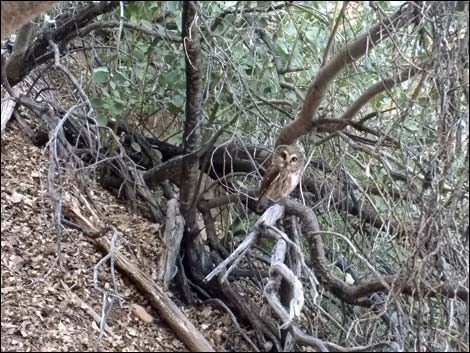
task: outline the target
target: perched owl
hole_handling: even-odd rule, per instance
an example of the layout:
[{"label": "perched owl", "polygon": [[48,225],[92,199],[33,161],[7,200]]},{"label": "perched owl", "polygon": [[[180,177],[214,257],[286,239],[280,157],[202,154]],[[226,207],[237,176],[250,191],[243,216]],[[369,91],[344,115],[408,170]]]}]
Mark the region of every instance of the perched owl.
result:
[{"label": "perched owl", "polygon": [[304,156],[298,147],[290,145],[281,145],[276,148],[272,157],[271,164],[263,178],[260,189],[260,194],[257,206],[258,210],[263,209],[267,204],[269,200],[276,202],[285,197],[286,197],[296,188],[300,181],[304,163]]}]

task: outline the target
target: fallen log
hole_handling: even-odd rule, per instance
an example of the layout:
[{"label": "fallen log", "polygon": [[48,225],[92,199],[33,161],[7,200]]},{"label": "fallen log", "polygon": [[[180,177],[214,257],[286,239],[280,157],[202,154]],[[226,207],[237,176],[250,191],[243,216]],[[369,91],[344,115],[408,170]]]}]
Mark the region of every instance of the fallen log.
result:
[{"label": "fallen log", "polygon": [[[117,252],[115,256],[115,262],[119,270],[125,274],[144,294],[149,300],[151,304],[157,311],[159,315],[171,328],[175,334],[191,351],[198,352],[214,352],[214,349],[202,334],[190,321],[182,312],[174,302],[155,283],[148,274],[147,274],[131,261],[123,255]],[[90,239],[102,252],[107,254],[110,250],[110,246],[108,241],[104,239]]]}]

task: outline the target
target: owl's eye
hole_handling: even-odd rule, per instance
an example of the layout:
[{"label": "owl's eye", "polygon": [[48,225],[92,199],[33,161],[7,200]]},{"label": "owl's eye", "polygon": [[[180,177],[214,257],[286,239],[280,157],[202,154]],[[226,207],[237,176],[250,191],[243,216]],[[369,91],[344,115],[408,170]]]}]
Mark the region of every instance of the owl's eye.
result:
[{"label": "owl's eye", "polygon": [[295,162],[299,159],[295,156],[293,156],[291,159],[292,162]]},{"label": "owl's eye", "polygon": [[287,155],[286,152],[281,152],[281,156],[283,159],[287,159]]}]

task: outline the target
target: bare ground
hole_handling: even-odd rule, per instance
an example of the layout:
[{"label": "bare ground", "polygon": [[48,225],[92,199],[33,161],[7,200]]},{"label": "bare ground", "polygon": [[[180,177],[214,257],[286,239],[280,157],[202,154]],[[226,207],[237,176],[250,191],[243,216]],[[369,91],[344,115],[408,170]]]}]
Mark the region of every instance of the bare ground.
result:
[{"label": "bare ground", "polygon": [[[90,308],[100,315],[102,306],[102,294],[93,287],[93,268],[103,256],[79,231],[65,229],[61,244],[63,261],[61,265],[57,264],[57,234],[53,221],[46,181],[48,162],[48,151],[33,146],[13,120],[2,135],[1,150],[1,345],[2,351],[186,351],[185,346],[181,342],[158,316],[147,301],[126,278],[117,273],[118,291],[123,300],[113,306],[107,321],[111,333],[99,338],[99,326],[90,313]],[[94,207],[100,211],[100,216],[121,230],[125,237],[119,241],[119,248],[135,256],[139,262],[139,266],[156,279],[159,255],[161,248],[160,232],[163,228],[129,212],[116,198],[96,184],[90,186]],[[244,346],[238,339],[238,334],[228,315],[219,308],[203,305],[184,307],[176,297],[169,293],[184,312],[218,351]],[[73,175],[64,177],[64,201],[73,204],[77,197]],[[145,322],[133,314],[130,308],[134,303],[141,306],[155,319],[150,323]],[[100,286],[107,288],[112,283],[109,266],[100,271]],[[62,281],[77,297],[64,288]]]}]

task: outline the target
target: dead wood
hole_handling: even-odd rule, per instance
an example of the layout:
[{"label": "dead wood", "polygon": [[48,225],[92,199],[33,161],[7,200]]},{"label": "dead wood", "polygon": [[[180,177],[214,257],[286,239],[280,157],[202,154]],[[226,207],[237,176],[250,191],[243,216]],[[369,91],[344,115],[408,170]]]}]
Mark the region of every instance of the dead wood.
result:
[{"label": "dead wood", "polygon": [[[267,236],[276,238],[277,242],[273,249],[269,278],[264,288],[264,296],[277,317],[281,320],[282,324],[279,328],[288,330],[293,344],[298,344],[311,346],[318,350],[327,352],[331,350],[346,351],[351,349],[330,342],[326,342],[303,331],[294,320],[301,314],[304,301],[303,287],[299,279],[300,273],[294,272],[285,264],[288,251],[288,246],[295,250],[296,255],[301,259],[299,265],[306,269],[300,248],[283,233],[274,226],[284,213],[284,205],[275,204],[266,210],[256,223],[253,229],[231,255],[223,261],[210,273],[206,276],[205,281],[212,281],[215,276],[219,276],[219,283],[225,294],[229,296],[230,303],[237,303],[227,278],[229,274],[241,260],[243,256],[253,245],[258,237]],[[290,288],[292,294],[286,308],[281,301],[281,284],[283,280]],[[255,315],[248,318],[257,330],[257,335],[269,333],[266,326],[260,325]],[[377,345],[370,346],[352,347],[353,351],[368,350]],[[280,343],[276,337],[272,342],[279,348]],[[316,276],[311,271],[307,270],[306,276]],[[247,309],[241,310],[242,316],[247,314]],[[379,346],[388,346],[388,343],[380,343]],[[263,343],[263,338],[259,337],[259,341]],[[228,269],[227,266],[232,263]]]},{"label": "dead wood", "polygon": [[[118,269],[131,279],[134,283],[145,295],[149,300],[151,304],[157,311],[160,316],[172,329],[176,335],[191,351],[204,352],[213,352],[214,349],[206,339],[195,327],[181,311],[178,307],[158,286],[149,275],[144,272],[130,260],[118,252],[116,252],[115,260]],[[110,248],[108,241],[103,239],[95,239],[91,241],[103,252],[107,254]]]},{"label": "dead wood", "polygon": [[286,206],[286,213],[292,215],[299,217],[302,227],[302,233],[310,245],[310,254],[313,267],[322,285],[334,295],[348,303],[356,305],[367,306],[372,306],[375,302],[368,298],[372,294],[377,292],[394,290],[409,296],[424,296],[437,297],[442,296],[450,298],[458,298],[467,303],[469,293],[467,288],[459,284],[444,283],[423,285],[416,287],[413,281],[407,278],[403,278],[398,275],[382,275],[378,278],[375,276],[362,280],[359,284],[354,285],[350,285],[332,275],[328,269],[328,261],[326,257],[324,244],[321,236],[322,234],[316,217],[313,211],[309,208],[291,200],[286,200],[282,203]]},{"label": "dead wood", "polygon": [[160,259],[160,273],[159,277],[163,283],[164,289],[168,289],[169,284],[176,272],[176,266],[177,258],[179,254],[181,241],[183,237],[184,229],[184,218],[181,216],[177,199],[171,199],[167,204],[167,211],[164,234],[163,237],[164,249]]},{"label": "dead wood", "polygon": [[[2,134],[6,126],[13,114],[16,104],[16,103],[13,98],[8,95],[7,96],[3,101],[2,99],[1,110],[1,132]],[[15,97],[16,96],[17,96],[19,92],[18,88],[14,88]]]},{"label": "dead wood", "polygon": [[[97,324],[98,326],[100,323],[100,319],[101,321],[100,315],[88,304],[72,291],[71,289],[66,283],[61,280],[61,284],[72,300],[78,302],[79,306],[85,310],[88,314],[90,314]],[[116,335],[112,332],[111,328],[106,324],[105,323],[104,328],[104,329],[113,339],[117,339]]]}]

